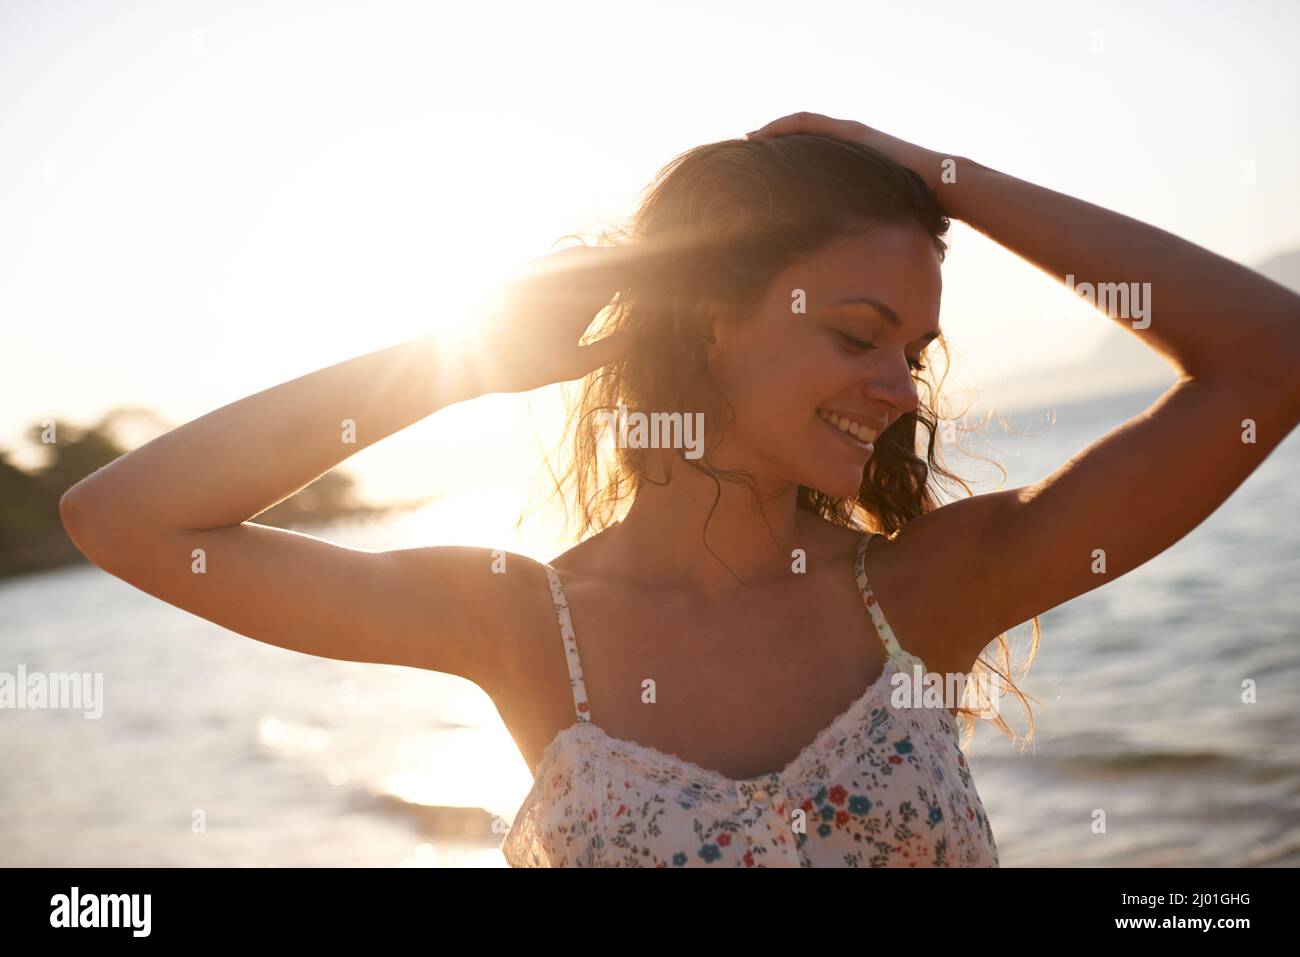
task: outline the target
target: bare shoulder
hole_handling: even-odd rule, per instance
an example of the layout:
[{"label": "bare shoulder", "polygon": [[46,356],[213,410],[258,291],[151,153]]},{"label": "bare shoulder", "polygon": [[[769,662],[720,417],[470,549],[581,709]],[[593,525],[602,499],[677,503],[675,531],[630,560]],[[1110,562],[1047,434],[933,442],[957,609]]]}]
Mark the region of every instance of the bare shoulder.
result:
[{"label": "bare shoulder", "polygon": [[494,652],[492,661],[484,665],[478,685],[487,694],[524,753],[534,761],[548,741],[539,736],[565,715],[569,700],[556,692],[566,687],[567,674],[557,610],[546,566],[554,567],[562,588],[595,574],[599,569],[588,565],[590,550],[584,548],[586,542],[544,563],[515,552],[498,553],[497,569],[484,599],[490,611],[490,644]]},{"label": "bare shoulder", "polygon": [[[479,685],[487,693],[510,726],[515,715],[528,715],[553,703],[553,688],[563,685],[565,662],[560,643],[558,612],[546,566],[553,567],[566,596],[572,586],[601,579],[600,551],[607,539],[602,531],[545,562],[512,551],[499,551],[482,599],[488,612],[489,643],[494,655],[482,670]],[[521,719],[515,724],[529,724]]]},{"label": "bare shoulder", "polygon": [[522,657],[542,604],[550,606],[543,564],[510,550],[463,546],[424,546],[381,553],[394,584],[388,590],[391,600],[386,616],[400,619],[394,627],[413,636],[411,644],[425,649],[425,653],[403,662],[431,670],[454,674],[472,681],[493,698],[510,686],[511,676],[526,665]]},{"label": "bare shoulder", "polygon": [[495,550],[492,566],[482,585],[481,599],[492,657],[484,664],[478,684],[496,702],[531,684],[541,652],[541,637],[556,629],[555,612],[545,563],[524,554],[506,550]]},{"label": "bare shoulder", "polygon": [[1001,633],[981,615],[988,603],[983,600],[992,581],[988,571],[994,558],[986,553],[987,532],[1003,506],[1004,492],[972,496],[945,504],[908,522],[892,536],[877,536],[868,548],[865,563],[869,580],[887,620],[904,648],[926,649],[920,653],[932,670],[968,672],[984,648]]}]

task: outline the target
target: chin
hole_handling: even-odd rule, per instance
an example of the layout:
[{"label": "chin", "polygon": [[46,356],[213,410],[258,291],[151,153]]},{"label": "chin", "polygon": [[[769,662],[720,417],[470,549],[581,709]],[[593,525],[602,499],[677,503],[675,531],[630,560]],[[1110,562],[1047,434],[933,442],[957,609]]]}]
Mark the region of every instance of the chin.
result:
[{"label": "chin", "polygon": [[860,490],[863,478],[862,471],[855,473],[843,473],[836,475],[824,475],[814,480],[803,483],[809,487],[834,498],[852,498],[857,496]]}]

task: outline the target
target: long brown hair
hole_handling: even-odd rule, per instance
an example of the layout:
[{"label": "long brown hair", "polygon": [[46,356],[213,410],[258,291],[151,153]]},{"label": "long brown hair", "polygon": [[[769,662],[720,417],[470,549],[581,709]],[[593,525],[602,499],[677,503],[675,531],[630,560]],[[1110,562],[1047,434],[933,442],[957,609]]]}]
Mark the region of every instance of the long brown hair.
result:
[{"label": "long brown hair", "polygon": [[[708,375],[704,343],[693,320],[698,303],[710,298],[736,307],[742,316],[762,298],[772,277],[841,236],[878,225],[911,225],[929,234],[942,263],[950,220],[919,175],[865,145],[812,134],[795,134],[751,141],[730,140],[694,147],[670,160],[645,190],[634,213],[623,223],[598,229],[597,245],[637,249],[636,265],[583,341],[627,331],[633,339],[624,359],[592,372],[582,382],[580,399],[570,407],[564,436],[572,435],[572,454],[561,476],[550,474],[564,506],[566,529],[571,523],[565,488],[575,490],[579,541],[611,525],[623,505],[630,506],[653,461],[665,464],[669,482],[674,458],[714,478],[754,488],[750,473],[715,469],[708,456],[729,418],[727,404]],[[940,506],[940,488],[974,494],[968,483],[942,465],[938,437],[955,446],[955,435],[972,430],[941,416],[939,398],[951,355],[940,336],[943,374],[935,381],[933,362],[918,377],[918,406],[879,435],[856,497],[837,499],[804,485],[798,488],[797,506],[838,525],[893,537],[908,521]],[[714,423],[702,457],[688,464],[678,451],[664,462],[661,449],[615,447],[612,462],[602,455],[596,423],[621,405],[632,411],[705,410],[706,421]],[[1033,735],[1033,712],[1010,676],[1010,652],[1006,634],[998,635],[996,665],[982,654],[971,671],[1018,695],[1030,719],[1029,735],[1019,740],[999,714],[995,723],[1009,737],[1026,745]],[[964,744],[973,737],[977,710],[961,707]],[[1020,673],[1023,678],[1037,650],[1040,628],[1034,616],[1032,646]]]}]

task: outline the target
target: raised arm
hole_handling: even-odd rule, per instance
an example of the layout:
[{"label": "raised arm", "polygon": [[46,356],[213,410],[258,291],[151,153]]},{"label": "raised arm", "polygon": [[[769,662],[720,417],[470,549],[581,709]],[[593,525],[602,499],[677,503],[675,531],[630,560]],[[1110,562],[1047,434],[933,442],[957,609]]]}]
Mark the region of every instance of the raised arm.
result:
[{"label": "raised arm", "polygon": [[[70,537],[93,563],[142,590],[240,634],[280,647],[329,658],[407,665],[460,675],[487,687],[498,661],[491,618],[519,576],[494,575],[491,551],[466,547],[429,547],[376,552],[348,548],[314,537],[248,521],[365,448],[451,404],[491,392],[515,392],[578,376],[615,355],[607,341],[581,348],[576,341],[600,305],[581,316],[600,291],[572,294],[590,272],[550,268],[576,260],[556,253],[527,282],[513,283],[509,308],[488,325],[472,351],[450,356],[431,335],[370,353],[305,375],[219,408],[128,453],[74,485],[61,499],[61,513]],[[568,292],[561,310],[540,293]]]},{"label": "raised arm", "polygon": [[1300,421],[1300,296],[1242,266],[1158,228],[958,157],[923,149],[855,123],[812,114],[795,114],[763,127],[759,135],[807,132],[853,139],[872,145],[921,174],[947,211],[1064,283],[1139,284],[1150,310],[1144,318],[1129,318],[1119,308],[1111,319],[1170,362],[1180,379],[1148,408],[1087,447],[1042,480],[1023,487],[959,500],[911,522],[890,545],[905,565],[924,568],[934,590],[953,599],[935,603],[935,618],[917,624],[962,644],[953,654],[970,663],[989,640],[1007,629],[1124,574],[1170,547],[1209,516],[1261,463]]}]

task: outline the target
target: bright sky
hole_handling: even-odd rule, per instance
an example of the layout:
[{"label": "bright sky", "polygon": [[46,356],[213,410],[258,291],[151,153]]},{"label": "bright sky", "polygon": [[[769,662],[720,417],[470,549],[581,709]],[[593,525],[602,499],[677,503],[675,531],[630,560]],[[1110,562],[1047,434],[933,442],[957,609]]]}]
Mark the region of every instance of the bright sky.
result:
[{"label": "bright sky", "polygon": [[[491,284],[592,218],[624,211],[661,164],[688,147],[734,136],[799,108],[857,120],[928,147],[963,156],[1146,220],[1245,263],[1300,245],[1295,159],[1300,153],[1296,3],[1078,4],[1050,11],[1041,4],[699,3],[268,3],[264,4],[7,2],[0,6],[0,321],[3,325],[0,445],[13,447],[21,430],[48,416],[88,422],[114,404],[146,404],[176,423],[320,367],[462,321]],[[1044,318],[1052,283],[983,238],[958,225],[945,274],[944,321],[965,383],[978,384],[1087,352],[1109,324],[1099,315]],[[347,462],[376,499],[467,486],[510,457],[491,450],[522,403],[488,398],[445,412]],[[430,429],[475,439],[455,466],[430,452]]]}]

